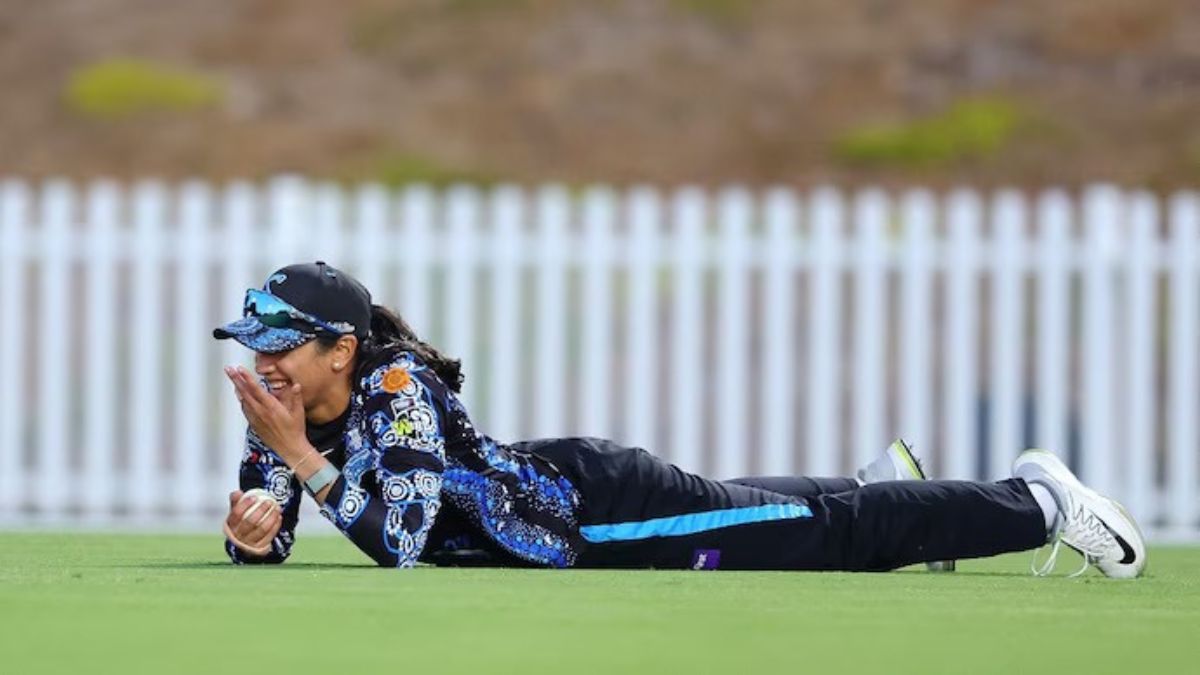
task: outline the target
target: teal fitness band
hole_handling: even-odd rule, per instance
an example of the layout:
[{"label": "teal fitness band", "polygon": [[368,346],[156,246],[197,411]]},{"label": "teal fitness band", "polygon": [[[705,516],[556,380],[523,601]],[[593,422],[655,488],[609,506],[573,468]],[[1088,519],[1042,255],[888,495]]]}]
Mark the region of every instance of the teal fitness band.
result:
[{"label": "teal fitness band", "polygon": [[340,474],[339,470],[331,464],[327,463],[324,467],[320,469],[304,481],[304,486],[307,492],[315,498],[316,494],[329,485],[336,481]]}]

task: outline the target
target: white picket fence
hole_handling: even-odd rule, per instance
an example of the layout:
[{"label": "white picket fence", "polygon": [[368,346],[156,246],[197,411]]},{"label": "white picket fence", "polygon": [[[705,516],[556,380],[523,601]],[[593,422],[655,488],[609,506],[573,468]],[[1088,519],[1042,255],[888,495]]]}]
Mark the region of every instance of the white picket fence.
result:
[{"label": "white picket fence", "polygon": [[289,262],[322,259],[354,273],[430,341],[466,362],[465,402],[481,428],[500,440],[581,434],[605,436],[647,448],[684,467],[717,477],[751,474],[845,475],[899,435],[910,439],[939,478],[1005,478],[1010,460],[1027,444],[1051,448],[1068,458],[1086,481],[1118,496],[1159,539],[1200,539],[1200,196],[1184,192],[1165,198],[1098,185],[1078,193],[864,191],[632,190],[543,188],[352,189],[283,178],[258,185],[0,183],[0,522],[17,527],[213,524],[235,479],[244,422],[221,376],[221,364],[251,362],[245,349],[210,339],[211,328],[239,315],[243,291]]}]

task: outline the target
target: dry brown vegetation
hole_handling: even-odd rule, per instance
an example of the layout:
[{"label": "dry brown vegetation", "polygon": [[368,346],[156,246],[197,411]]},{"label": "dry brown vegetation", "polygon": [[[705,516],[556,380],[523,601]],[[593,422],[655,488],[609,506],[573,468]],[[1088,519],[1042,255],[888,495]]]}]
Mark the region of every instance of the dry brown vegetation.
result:
[{"label": "dry brown vegetation", "polygon": [[[342,179],[425,180],[599,181],[676,183],[857,181],[1010,184],[1075,183],[1098,179],[1154,186],[1194,184],[1200,176],[1200,10],[1194,0],[925,0],[917,3],[894,0],[233,0],[202,2],[156,0],[8,0],[0,5],[0,147],[7,175],[257,177],[284,171]],[[70,86],[88,67],[126,58],[208,78],[221,92],[215,104],[98,115],[71,103]],[[1003,120],[980,150],[930,149],[957,121],[943,119],[963,101],[983,101],[1001,111]],[[846,151],[846,138],[865,137],[865,156]],[[101,80],[86,95],[103,97],[113,84]]]}]

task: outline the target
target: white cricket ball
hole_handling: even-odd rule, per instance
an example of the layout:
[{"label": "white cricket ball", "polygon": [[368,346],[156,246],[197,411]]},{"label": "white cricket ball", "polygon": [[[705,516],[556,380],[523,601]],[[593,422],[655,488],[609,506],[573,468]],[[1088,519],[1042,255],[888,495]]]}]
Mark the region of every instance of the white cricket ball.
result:
[{"label": "white cricket ball", "polygon": [[266,510],[261,518],[265,518],[272,510],[278,510],[282,507],[267,490],[260,488],[254,488],[243,493],[241,500],[252,499],[254,502],[243,515],[243,519],[247,519],[261,507],[265,506]]}]

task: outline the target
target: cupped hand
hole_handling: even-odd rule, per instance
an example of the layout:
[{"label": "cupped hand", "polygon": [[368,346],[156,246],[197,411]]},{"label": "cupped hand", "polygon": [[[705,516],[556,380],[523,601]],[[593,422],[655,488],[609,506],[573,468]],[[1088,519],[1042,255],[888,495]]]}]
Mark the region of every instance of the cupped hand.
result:
[{"label": "cupped hand", "polygon": [[299,383],[282,390],[278,399],[262,388],[248,370],[241,368],[225,367],[225,373],[233,384],[244,415],[252,429],[263,442],[290,463],[301,456],[309,446],[305,433],[305,416]]},{"label": "cupped hand", "polygon": [[275,502],[261,503],[255,508],[257,500],[253,498],[245,498],[245,493],[238,490],[229,494],[230,510],[224,524],[225,533],[238,548],[256,556],[263,556],[270,552],[272,541],[278,533],[282,525],[282,510]]}]

